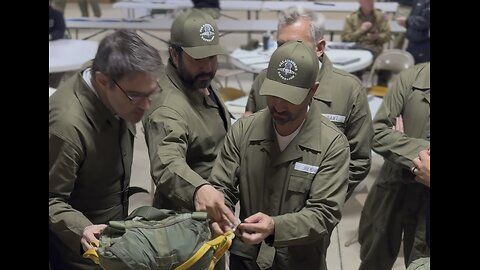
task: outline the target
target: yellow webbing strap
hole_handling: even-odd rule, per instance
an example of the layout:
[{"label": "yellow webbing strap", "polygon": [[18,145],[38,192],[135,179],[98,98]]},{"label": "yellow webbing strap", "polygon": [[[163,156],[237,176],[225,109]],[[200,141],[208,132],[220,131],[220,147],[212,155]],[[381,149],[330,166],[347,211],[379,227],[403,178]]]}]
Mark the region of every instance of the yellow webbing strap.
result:
[{"label": "yellow webbing strap", "polygon": [[199,248],[195,254],[182,264],[173,270],[183,270],[187,269],[195,264],[199,259],[203,257],[206,252],[212,248],[215,250],[213,257],[208,270],[212,270],[217,262],[229,248],[232,244],[232,240],[235,236],[233,231],[229,231],[224,234],[217,237],[205,243]]},{"label": "yellow webbing strap", "polygon": [[97,241],[93,241],[95,242],[90,243],[93,247],[92,249],[88,249],[88,250],[84,252],[83,257],[86,258],[91,259],[94,263],[99,264],[99,257],[96,251],[96,249],[99,245],[99,242]]}]

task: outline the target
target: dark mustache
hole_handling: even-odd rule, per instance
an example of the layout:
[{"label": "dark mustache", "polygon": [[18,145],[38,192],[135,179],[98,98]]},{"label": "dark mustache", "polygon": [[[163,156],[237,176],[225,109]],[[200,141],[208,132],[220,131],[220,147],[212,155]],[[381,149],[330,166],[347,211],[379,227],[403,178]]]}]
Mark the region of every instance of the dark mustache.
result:
[{"label": "dark mustache", "polygon": [[272,115],[277,114],[275,115],[285,116],[289,116],[290,114],[290,113],[286,111],[282,112],[275,111],[277,110],[273,107],[270,110]]},{"label": "dark mustache", "polygon": [[195,76],[195,80],[197,80],[199,77],[207,75],[208,75],[212,80],[214,76],[213,72],[209,72],[211,73],[201,73]]}]

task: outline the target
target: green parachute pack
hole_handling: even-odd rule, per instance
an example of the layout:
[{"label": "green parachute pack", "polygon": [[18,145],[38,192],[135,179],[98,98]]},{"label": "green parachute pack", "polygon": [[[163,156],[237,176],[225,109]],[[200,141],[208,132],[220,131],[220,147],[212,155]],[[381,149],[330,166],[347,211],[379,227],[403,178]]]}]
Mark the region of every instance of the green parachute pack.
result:
[{"label": "green parachute pack", "polygon": [[154,269],[173,269],[177,270],[190,269],[213,269],[217,262],[229,248],[234,237],[234,233],[230,231],[213,239],[210,230],[206,212],[180,213],[171,210],[155,208],[151,206],[142,206],[133,211],[124,221],[110,221],[108,226],[103,230],[98,243],[91,243],[96,247],[85,252],[83,256],[91,259],[96,263],[101,265],[103,269],[110,270],[137,269],[141,270]]}]

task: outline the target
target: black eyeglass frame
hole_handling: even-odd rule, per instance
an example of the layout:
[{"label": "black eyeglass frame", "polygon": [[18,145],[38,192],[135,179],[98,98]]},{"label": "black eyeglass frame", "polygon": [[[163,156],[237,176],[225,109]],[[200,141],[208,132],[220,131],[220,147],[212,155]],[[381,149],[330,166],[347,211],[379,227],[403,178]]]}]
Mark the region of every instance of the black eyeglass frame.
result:
[{"label": "black eyeglass frame", "polygon": [[[154,96],[160,92],[160,86],[158,80],[156,81],[158,88],[158,90],[156,90],[152,93],[149,95],[143,95],[141,94],[135,97],[131,97],[127,92],[127,91],[122,88],[117,82],[117,81],[112,79],[113,82],[133,104],[135,104],[142,100],[143,98],[147,98],[150,102],[152,101]],[[137,99],[138,97],[138,101]]]}]

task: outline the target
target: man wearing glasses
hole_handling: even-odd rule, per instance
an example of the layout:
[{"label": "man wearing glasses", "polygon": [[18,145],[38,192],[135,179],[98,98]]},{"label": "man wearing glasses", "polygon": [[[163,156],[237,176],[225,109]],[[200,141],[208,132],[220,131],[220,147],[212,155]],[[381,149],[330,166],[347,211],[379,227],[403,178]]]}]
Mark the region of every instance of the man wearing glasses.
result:
[{"label": "man wearing glasses", "polygon": [[158,79],[163,68],[162,60],[157,50],[148,44],[139,36],[132,32],[121,30],[108,35],[101,41],[95,58],[85,64],[77,74],[72,77],[49,98],[49,252],[52,269],[100,269],[89,259],[82,258],[81,254],[91,247],[109,220],[123,220],[128,214],[128,199],[135,130],[135,123],[139,122],[149,108],[154,97],[159,92]]},{"label": "man wearing glasses", "polygon": [[157,186],[152,206],[183,211],[206,211],[213,220],[222,221],[226,224],[235,222],[234,215],[224,203],[224,196],[207,182],[210,173],[225,136],[230,127],[230,115],[216,88],[211,83],[217,69],[217,54],[228,54],[219,43],[219,32],[215,20],[208,14],[195,9],[177,16],[172,25],[169,52],[170,57],[166,69],[166,76],[160,80],[162,91],[143,120],[146,141],[149,151],[152,178]]}]

